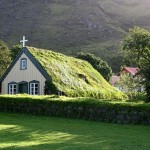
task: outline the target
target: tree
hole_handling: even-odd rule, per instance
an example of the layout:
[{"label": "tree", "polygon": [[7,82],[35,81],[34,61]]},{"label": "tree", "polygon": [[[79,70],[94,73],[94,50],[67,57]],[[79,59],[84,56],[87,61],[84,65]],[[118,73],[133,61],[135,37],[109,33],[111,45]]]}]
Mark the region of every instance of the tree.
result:
[{"label": "tree", "polygon": [[132,76],[129,74],[121,74],[119,79],[116,81],[115,86],[119,88],[120,88],[121,91],[127,92],[131,91],[129,92],[139,92],[141,91],[143,86],[141,85],[142,79],[141,75]]},{"label": "tree", "polygon": [[12,49],[11,50],[11,59],[14,60],[15,59],[17,55],[20,51],[22,48],[22,46],[20,45],[14,45]]},{"label": "tree", "polygon": [[145,79],[143,83],[145,86],[146,91],[147,95],[147,101],[150,101],[150,33],[148,30],[140,28],[141,27],[135,27],[131,29],[129,29],[129,31],[125,37],[121,44],[121,51],[123,54],[126,61],[128,61],[128,65],[129,64],[132,66],[138,66],[140,69],[141,74],[143,74]]},{"label": "tree", "polygon": [[93,67],[94,68],[108,81],[109,81],[112,75],[112,71],[110,67],[108,66],[107,62],[106,62],[102,60],[98,57],[97,57],[92,54],[88,53],[84,53],[80,52],[82,53],[78,53],[77,58],[78,58],[88,61]]},{"label": "tree", "polygon": [[6,70],[11,61],[10,50],[8,48],[7,44],[0,40],[0,78]]}]

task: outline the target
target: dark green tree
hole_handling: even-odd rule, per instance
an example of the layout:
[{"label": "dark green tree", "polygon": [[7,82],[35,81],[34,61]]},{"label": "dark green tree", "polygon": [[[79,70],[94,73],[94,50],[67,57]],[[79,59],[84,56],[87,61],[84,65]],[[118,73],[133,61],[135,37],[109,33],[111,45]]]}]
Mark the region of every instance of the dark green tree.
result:
[{"label": "dark green tree", "polygon": [[11,50],[11,57],[13,61],[15,58],[22,48],[22,45],[14,45],[12,49]]},{"label": "dark green tree", "polygon": [[92,54],[88,53],[84,53],[80,52],[82,53],[78,53],[77,58],[81,58],[80,59],[88,61],[93,67],[94,68],[108,81],[109,81],[112,75],[112,71],[110,67],[108,66],[107,62],[106,62],[102,60],[98,57],[97,57]]},{"label": "dark green tree", "polygon": [[11,61],[11,54],[9,49],[7,45],[7,44],[0,40],[0,78],[6,70]]},{"label": "dark green tree", "polygon": [[123,54],[126,61],[127,59],[128,64],[129,64],[132,66],[138,66],[140,69],[141,74],[144,76],[144,80],[143,83],[145,86],[145,87],[147,94],[147,101],[150,101],[150,33],[149,31],[139,27],[135,27],[131,29],[129,29],[129,31],[125,37],[121,44],[121,51]]}]

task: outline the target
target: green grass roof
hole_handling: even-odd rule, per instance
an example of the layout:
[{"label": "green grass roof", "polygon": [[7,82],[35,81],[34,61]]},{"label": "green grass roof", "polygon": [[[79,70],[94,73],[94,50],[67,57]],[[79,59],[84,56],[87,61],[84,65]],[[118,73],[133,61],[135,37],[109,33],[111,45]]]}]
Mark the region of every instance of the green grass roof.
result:
[{"label": "green grass roof", "polygon": [[[81,96],[103,98],[114,98],[121,99],[125,96],[122,93],[115,88],[110,85],[88,62],[61,54],[59,53],[53,52],[49,50],[39,49],[31,47],[27,47],[30,52],[39,62],[47,72],[52,79],[53,84],[57,87],[58,90],[63,91],[66,95],[71,96]],[[85,78],[85,80],[82,79]]]}]

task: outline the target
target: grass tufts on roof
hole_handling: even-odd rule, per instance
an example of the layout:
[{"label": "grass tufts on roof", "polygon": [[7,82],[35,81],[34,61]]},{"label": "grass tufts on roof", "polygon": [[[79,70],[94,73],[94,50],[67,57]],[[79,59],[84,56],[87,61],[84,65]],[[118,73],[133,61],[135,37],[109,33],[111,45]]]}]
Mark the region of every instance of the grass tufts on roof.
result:
[{"label": "grass tufts on roof", "polygon": [[77,59],[73,57],[71,57],[58,53],[47,50],[39,49],[31,47],[27,47],[30,52],[39,62],[47,72],[52,79],[53,84],[56,86],[59,91],[63,91],[67,96],[77,97],[78,96],[87,97],[91,97],[109,99],[124,99],[126,96],[115,88],[110,85],[91,65],[87,62],[83,60]]}]

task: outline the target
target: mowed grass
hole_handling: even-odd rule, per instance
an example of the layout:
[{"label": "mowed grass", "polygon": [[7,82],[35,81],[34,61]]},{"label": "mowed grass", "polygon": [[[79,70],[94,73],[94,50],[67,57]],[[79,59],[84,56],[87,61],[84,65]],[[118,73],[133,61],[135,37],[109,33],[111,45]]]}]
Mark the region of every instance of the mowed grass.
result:
[{"label": "mowed grass", "polygon": [[0,149],[7,150],[33,150],[31,149],[40,150],[150,150],[150,126],[132,125],[123,125],[111,124],[96,122],[92,122],[81,120],[75,120],[59,118],[48,117],[25,115],[5,113],[0,113]]}]

